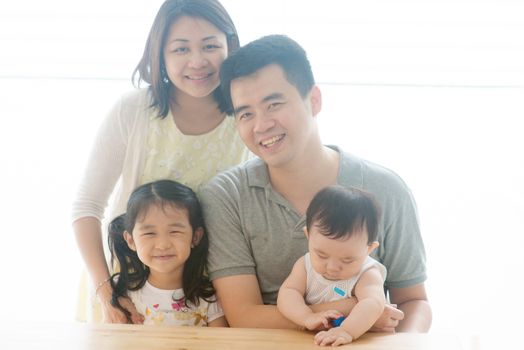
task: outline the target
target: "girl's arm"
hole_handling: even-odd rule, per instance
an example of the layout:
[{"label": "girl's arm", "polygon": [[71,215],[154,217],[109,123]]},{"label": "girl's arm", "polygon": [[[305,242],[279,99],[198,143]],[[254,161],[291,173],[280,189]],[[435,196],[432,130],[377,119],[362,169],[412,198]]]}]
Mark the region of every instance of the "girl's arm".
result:
[{"label": "girl's arm", "polygon": [[226,316],[222,316],[209,322],[208,325],[208,327],[229,327],[229,326],[225,317]]},{"label": "girl's arm", "polygon": [[302,256],[295,264],[290,274],[280,288],[277,301],[278,310],[286,317],[299,326],[312,330],[323,328],[330,328],[329,321],[343,315],[334,310],[321,311],[316,313],[306,304],[304,298],[307,282],[307,278],[304,260]]}]

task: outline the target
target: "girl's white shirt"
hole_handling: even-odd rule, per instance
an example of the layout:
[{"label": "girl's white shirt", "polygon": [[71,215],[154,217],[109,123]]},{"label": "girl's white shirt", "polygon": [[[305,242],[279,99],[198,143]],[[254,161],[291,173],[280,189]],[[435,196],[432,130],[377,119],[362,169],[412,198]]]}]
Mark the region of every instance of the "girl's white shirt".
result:
[{"label": "girl's white shirt", "polygon": [[134,304],[138,312],[145,316],[144,325],[163,325],[186,326],[207,326],[208,323],[224,315],[223,311],[219,303],[213,295],[211,300],[216,302],[208,302],[199,298],[199,305],[188,302],[186,307],[185,302],[183,289],[167,290],[157,288],[146,282],[144,286],[139,290],[135,291],[129,291],[128,295]]}]

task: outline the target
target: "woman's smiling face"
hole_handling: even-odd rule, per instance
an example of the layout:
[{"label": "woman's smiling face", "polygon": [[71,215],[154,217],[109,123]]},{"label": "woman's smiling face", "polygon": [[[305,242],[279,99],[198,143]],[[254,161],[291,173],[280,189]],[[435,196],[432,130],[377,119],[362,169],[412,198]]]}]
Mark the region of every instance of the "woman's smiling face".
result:
[{"label": "woman's smiling face", "polygon": [[193,97],[204,97],[210,95],[220,84],[219,74],[221,65],[227,56],[228,50],[226,35],[211,23],[201,18],[182,16],[172,24],[167,37],[163,53],[167,76],[172,84],[177,88],[177,93],[184,93]]}]

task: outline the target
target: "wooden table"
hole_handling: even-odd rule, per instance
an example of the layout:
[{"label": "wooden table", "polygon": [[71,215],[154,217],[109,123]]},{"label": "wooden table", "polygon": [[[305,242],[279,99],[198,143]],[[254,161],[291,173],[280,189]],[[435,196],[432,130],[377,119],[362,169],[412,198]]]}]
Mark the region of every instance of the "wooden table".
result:
[{"label": "wooden table", "polygon": [[[65,324],[44,323],[40,324],[19,324],[0,324],[0,350],[7,350],[121,350],[195,350],[199,349],[252,350],[287,350],[330,349],[331,347],[320,347],[313,344],[313,333],[285,330],[210,328],[166,327],[127,325],[90,325],[77,323]],[[458,338],[452,335],[432,334],[383,334],[371,333],[365,335],[352,344],[340,347],[337,349],[370,350],[454,350],[462,349]]]}]

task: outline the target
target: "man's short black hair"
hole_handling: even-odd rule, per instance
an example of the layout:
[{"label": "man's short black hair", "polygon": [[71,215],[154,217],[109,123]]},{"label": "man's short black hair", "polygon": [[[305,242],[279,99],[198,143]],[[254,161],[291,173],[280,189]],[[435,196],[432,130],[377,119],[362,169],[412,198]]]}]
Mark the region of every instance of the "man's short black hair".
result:
[{"label": "man's short black hair", "polygon": [[276,64],[282,68],[289,83],[296,87],[301,96],[305,98],[315,84],[313,73],[305,51],[298,43],[286,36],[282,35],[269,35],[251,42],[230,55],[223,63],[220,70],[220,75],[221,85],[226,104],[228,105],[228,113],[233,113],[233,108],[231,94],[231,82],[235,79],[251,75],[257,71],[269,65]]}]

